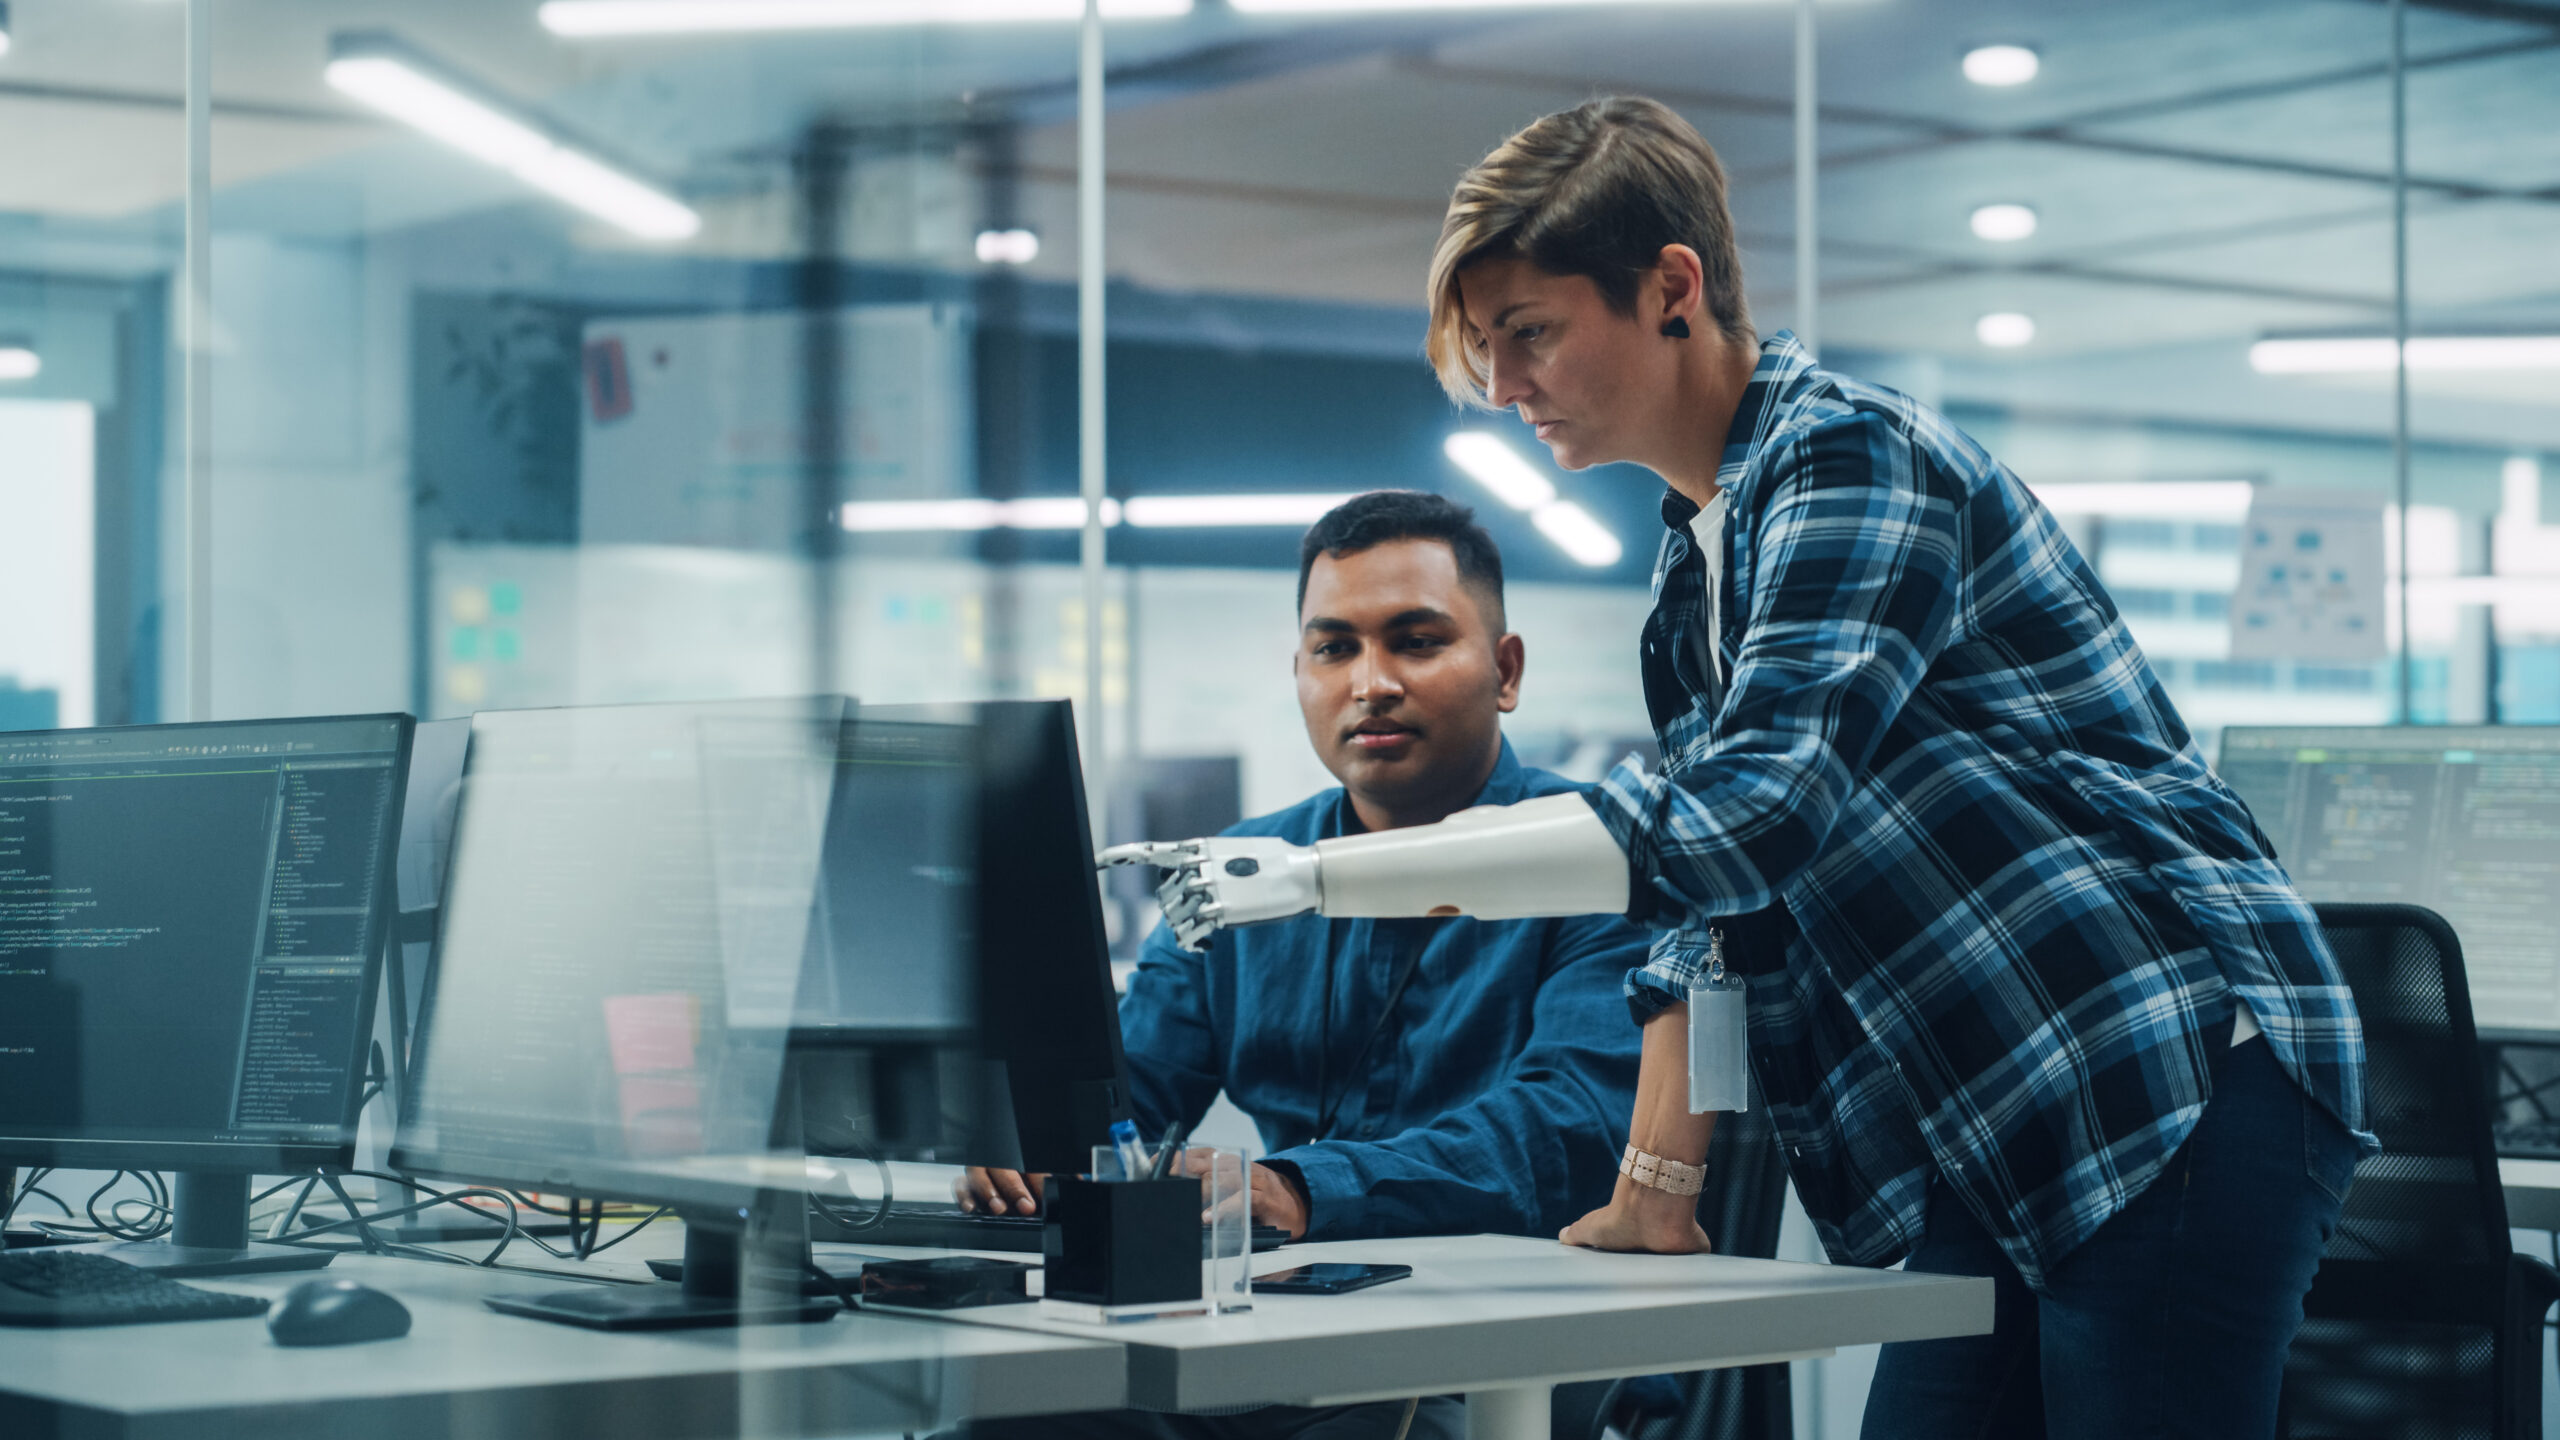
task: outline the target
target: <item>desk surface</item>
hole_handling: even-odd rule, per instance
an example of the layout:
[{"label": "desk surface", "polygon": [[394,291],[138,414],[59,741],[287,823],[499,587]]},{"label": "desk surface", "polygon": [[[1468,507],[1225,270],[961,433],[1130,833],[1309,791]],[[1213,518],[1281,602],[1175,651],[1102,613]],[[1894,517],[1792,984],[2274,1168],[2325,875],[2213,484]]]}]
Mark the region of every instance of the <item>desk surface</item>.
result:
[{"label": "desk surface", "polygon": [[[840,1315],[827,1323],[611,1335],[496,1314],[479,1303],[483,1296],[562,1289],[564,1279],[350,1255],[324,1273],[368,1283],[398,1296],[414,1315],[413,1333],[398,1340],[313,1350],[275,1347],[258,1318],[50,1331],[0,1330],[0,1436],[124,1440],[271,1440],[290,1435],[364,1436],[366,1440],[477,1440],[520,1435],[552,1440],[733,1435],[792,1436],[931,1429],[965,1418],[1107,1408],[1124,1403],[1125,1356],[1113,1337],[1057,1336],[874,1315]],[[279,1295],[307,1274],[190,1281],[206,1288]]]},{"label": "desk surface", "polygon": [[1322,1261],[1411,1264],[1412,1278],[1341,1296],[1257,1296],[1251,1314],[1096,1326],[1044,1315],[1031,1306],[965,1311],[968,1323],[1057,1336],[1106,1337],[1128,1346],[1130,1403],[1156,1408],[1187,1409],[1258,1403],[1326,1403],[1698,1369],[1819,1354],[1843,1346],[1988,1332],[1993,1318],[1991,1281],[1715,1256],[1666,1257],[1604,1254],[1521,1237],[1475,1236],[1307,1244],[1256,1257],[1256,1274]]}]

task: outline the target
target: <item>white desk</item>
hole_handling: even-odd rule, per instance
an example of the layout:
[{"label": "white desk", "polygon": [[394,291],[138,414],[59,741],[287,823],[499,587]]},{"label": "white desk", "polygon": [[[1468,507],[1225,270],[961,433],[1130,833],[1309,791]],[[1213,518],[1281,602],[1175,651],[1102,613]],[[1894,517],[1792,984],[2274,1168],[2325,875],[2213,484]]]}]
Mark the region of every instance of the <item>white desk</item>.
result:
[{"label": "white desk", "polygon": [[[479,1303],[484,1294],[557,1290],[576,1281],[387,1259],[342,1256],[325,1274],[360,1280],[396,1295],[413,1312],[413,1332],[400,1340],[315,1349],[277,1348],[259,1318],[65,1330],[0,1330],[0,1436],[104,1440],[295,1440],[304,1436],[380,1440],[645,1440],[649,1437],[802,1436],[919,1432],[975,1416],[1000,1417],[1124,1405],[1125,1356],[1112,1337],[1063,1337],[873,1315],[840,1315],[827,1323],[612,1335],[495,1314]],[[279,1294],[308,1274],[189,1281],[204,1288]]]},{"label": "white desk", "polygon": [[1309,1244],[1255,1257],[1256,1274],[1319,1261],[1405,1263],[1415,1267],[1412,1278],[1343,1296],[1257,1296],[1251,1314],[1101,1326],[1048,1317],[1029,1306],[962,1311],[955,1320],[1058,1336],[1108,1337],[1127,1346],[1130,1404],[1168,1410],[1264,1403],[1335,1404],[1419,1394],[1466,1393],[1474,1440],[1523,1440],[1548,1434],[1550,1393],[1557,1383],[1811,1358],[1843,1346],[1988,1333],[1993,1321],[1991,1281],[1712,1256],[1672,1257],[1603,1254],[1520,1237],[1476,1236]]}]

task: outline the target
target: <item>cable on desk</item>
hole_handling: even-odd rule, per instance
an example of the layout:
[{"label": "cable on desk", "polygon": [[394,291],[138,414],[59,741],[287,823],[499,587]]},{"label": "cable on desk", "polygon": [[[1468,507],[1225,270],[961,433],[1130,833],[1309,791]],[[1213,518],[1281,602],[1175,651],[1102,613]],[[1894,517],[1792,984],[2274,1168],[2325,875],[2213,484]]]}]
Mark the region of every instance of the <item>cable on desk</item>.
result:
[{"label": "cable on desk", "polygon": [[[432,1198],[415,1204],[370,1212],[359,1209],[338,1182],[338,1172],[323,1171],[319,1178],[349,1211],[349,1219],[306,1228],[299,1236],[275,1242],[305,1248],[343,1251],[351,1247],[312,1243],[312,1237],[352,1228],[361,1248],[368,1253],[402,1256],[482,1268],[490,1267],[514,1240],[525,1237],[518,1225],[512,1199],[502,1191],[475,1186],[440,1192],[409,1179],[352,1169],[341,1173],[389,1180],[429,1194]],[[446,1204],[459,1204],[472,1197],[486,1197],[505,1204],[504,1231],[488,1254],[475,1259],[384,1239],[372,1230],[372,1221],[395,1219]],[[496,1222],[497,1216],[469,1206],[473,1213]]]},{"label": "cable on desk", "polygon": [[657,1219],[672,1213],[669,1207],[661,1207],[652,1211],[619,1235],[610,1240],[594,1245],[588,1253],[589,1258],[626,1240]]},{"label": "cable on desk", "polygon": [[40,1183],[54,1172],[54,1167],[38,1167],[30,1170],[4,1208],[0,1208],[0,1227],[4,1227],[14,1217],[19,1206],[30,1196],[41,1196],[61,1210],[66,1219],[76,1218],[76,1212],[58,1196],[42,1188]]},{"label": "cable on desk", "polygon": [[846,1134],[856,1155],[842,1158],[860,1158],[873,1165],[881,1183],[882,1194],[871,1214],[857,1219],[850,1208],[840,1210],[832,1199],[811,1190],[808,1201],[829,1221],[846,1230],[858,1232],[879,1226],[888,1217],[893,1199],[893,1178],[888,1165],[858,1139],[858,1120],[850,1115],[846,1115]]},{"label": "cable on desk", "polygon": [[[48,1167],[33,1174],[20,1194],[42,1193],[67,1215],[64,1221],[36,1221],[36,1228],[45,1233],[76,1237],[101,1235],[127,1241],[145,1241],[158,1238],[170,1231],[172,1211],[166,1182],[157,1172],[117,1170],[87,1197],[81,1212],[76,1212],[50,1191],[35,1192],[34,1182],[52,1173],[55,1167]],[[127,1197],[111,1204],[106,1215],[99,1214],[97,1203],[128,1177],[144,1187],[145,1197]],[[124,1220],[122,1210],[127,1205],[142,1206],[151,1218],[139,1221]],[[0,1215],[0,1225],[16,1212],[14,1200],[5,1215]],[[78,1214],[85,1211],[89,1224],[78,1223]]]}]

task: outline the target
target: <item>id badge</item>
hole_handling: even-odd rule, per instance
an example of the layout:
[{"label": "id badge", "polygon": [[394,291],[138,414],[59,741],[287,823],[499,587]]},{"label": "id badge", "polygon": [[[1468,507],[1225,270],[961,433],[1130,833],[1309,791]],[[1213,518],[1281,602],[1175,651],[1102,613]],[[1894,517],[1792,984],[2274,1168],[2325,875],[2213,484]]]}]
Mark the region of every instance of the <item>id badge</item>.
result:
[{"label": "id badge", "polygon": [[1722,935],[1714,932],[1708,973],[1689,994],[1689,1112],[1742,1112],[1748,1109],[1746,988],[1742,980],[1725,969],[1722,959]]}]

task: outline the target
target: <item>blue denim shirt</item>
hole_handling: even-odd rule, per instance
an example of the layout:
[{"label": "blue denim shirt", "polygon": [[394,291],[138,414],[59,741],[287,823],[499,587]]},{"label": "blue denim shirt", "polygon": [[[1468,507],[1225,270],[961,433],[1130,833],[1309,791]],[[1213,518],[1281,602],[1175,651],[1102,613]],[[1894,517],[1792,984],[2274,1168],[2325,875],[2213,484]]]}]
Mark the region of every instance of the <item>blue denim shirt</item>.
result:
[{"label": "blue denim shirt", "polygon": [[[1173,1117],[1196,1124],[1222,1088],[1258,1126],[1270,1160],[1297,1169],[1311,1200],[1310,1239],[1491,1232],[1549,1236],[1609,1198],[1632,1105],[1641,1036],[1627,1021],[1621,977],[1645,957],[1645,935],[1617,916],[1502,921],[1329,919],[1310,915],[1217,933],[1205,955],[1181,951],[1163,926],[1149,936],[1120,1008],[1133,1098],[1142,1133],[1155,1134]],[[1343,791],[1336,788],[1227,832],[1309,843],[1362,830]],[[1570,781],[1520,764],[1507,742],[1477,804],[1503,804],[1578,789]],[[1354,1076],[1344,1074],[1387,999],[1400,965],[1414,946],[1421,949],[1414,977]],[[1318,1043],[1330,1043],[1329,1083],[1343,1098],[1327,1139],[1308,1143],[1320,1110]],[[1332,1014],[1323,1014],[1324,974],[1332,970]]]}]

